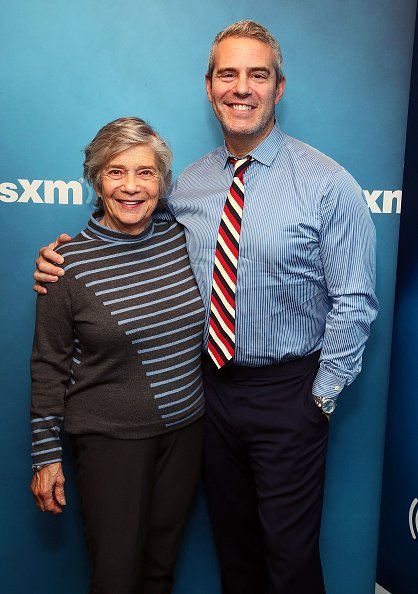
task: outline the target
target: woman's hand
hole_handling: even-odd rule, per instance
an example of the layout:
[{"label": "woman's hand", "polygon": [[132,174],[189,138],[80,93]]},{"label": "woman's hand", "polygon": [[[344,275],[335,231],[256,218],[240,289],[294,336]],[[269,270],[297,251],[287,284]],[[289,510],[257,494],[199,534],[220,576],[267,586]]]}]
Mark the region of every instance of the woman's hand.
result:
[{"label": "woman's hand", "polygon": [[54,248],[65,243],[69,242],[72,238],[68,235],[64,233],[59,236],[56,241],[51,243],[47,246],[41,248],[39,252],[39,256],[36,260],[36,269],[33,276],[36,282],[32,288],[39,294],[47,294],[47,289],[37,283],[41,282],[57,282],[60,276],[64,276],[64,270],[59,266],[64,262],[64,258],[59,254],[54,251]]},{"label": "woman's hand", "polygon": [[62,469],[61,463],[57,462],[48,465],[35,472],[31,484],[31,489],[37,505],[42,512],[47,511],[57,515],[62,512],[62,506],[66,505],[64,490],[64,484],[65,480]]}]

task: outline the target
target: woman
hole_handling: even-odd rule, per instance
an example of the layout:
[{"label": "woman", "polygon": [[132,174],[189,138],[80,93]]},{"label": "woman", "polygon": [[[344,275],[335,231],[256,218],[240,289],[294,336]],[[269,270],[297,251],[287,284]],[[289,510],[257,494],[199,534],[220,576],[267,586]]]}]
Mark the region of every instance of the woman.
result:
[{"label": "woman", "polygon": [[61,426],[71,435],[87,540],[92,564],[91,594],[164,594],[171,591],[173,570],[181,530],[196,484],[200,467],[204,408],[200,366],[203,307],[188,261],[183,230],[175,221],[156,222],[151,215],[170,184],[172,155],[167,145],[145,121],[133,117],[117,119],[103,127],[85,150],[84,175],[98,195],[98,207],[81,233],[57,251],[65,257],[65,277],[48,289],[48,295],[38,298],[35,335],[31,361],[32,381],[31,421],[33,438],[32,453],[34,474],[31,487],[39,509],[60,514],[65,503],[60,436]]}]

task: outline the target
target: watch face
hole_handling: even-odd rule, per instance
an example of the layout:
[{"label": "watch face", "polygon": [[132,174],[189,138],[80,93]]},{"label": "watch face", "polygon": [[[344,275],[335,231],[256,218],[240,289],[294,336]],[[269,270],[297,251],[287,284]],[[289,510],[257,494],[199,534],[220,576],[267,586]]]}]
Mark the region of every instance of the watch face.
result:
[{"label": "watch face", "polygon": [[332,399],[327,399],[322,402],[322,408],[323,412],[327,414],[331,414],[335,410],[336,406],[336,404],[334,400]]}]

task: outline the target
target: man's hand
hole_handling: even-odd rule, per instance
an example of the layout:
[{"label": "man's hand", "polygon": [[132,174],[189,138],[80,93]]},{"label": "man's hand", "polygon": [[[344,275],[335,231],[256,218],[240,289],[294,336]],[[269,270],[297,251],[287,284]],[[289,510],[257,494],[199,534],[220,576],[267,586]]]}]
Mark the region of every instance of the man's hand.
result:
[{"label": "man's hand", "polygon": [[34,474],[31,484],[31,489],[37,505],[42,512],[47,511],[57,515],[62,512],[62,506],[66,505],[64,490],[64,485],[65,479],[62,470],[62,466],[60,462],[56,462],[43,467]]},{"label": "man's hand", "polygon": [[33,276],[36,282],[32,288],[39,294],[47,294],[47,289],[36,283],[43,282],[57,282],[60,276],[64,275],[64,270],[59,266],[64,262],[64,258],[58,253],[54,252],[54,248],[68,242],[72,239],[69,235],[64,233],[59,236],[56,241],[40,249],[39,256],[36,260],[36,269]]}]

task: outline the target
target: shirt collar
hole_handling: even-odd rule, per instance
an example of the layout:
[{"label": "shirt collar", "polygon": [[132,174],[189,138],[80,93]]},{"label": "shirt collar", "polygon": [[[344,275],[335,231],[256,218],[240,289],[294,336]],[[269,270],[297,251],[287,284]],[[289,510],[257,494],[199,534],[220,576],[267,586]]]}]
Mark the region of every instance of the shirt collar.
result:
[{"label": "shirt collar", "polygon": [[[256,147],[250,152],[253,159],[265,165],[270,166],[277,154],[284,141],[284,136],[277,121],[267,137]],[[224,162],[224,168],[225,168],[230,157],[236,157],[229,152],[224,141],[221,157]]]}]

